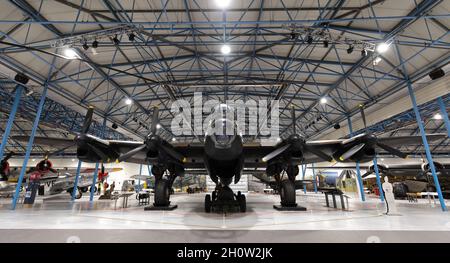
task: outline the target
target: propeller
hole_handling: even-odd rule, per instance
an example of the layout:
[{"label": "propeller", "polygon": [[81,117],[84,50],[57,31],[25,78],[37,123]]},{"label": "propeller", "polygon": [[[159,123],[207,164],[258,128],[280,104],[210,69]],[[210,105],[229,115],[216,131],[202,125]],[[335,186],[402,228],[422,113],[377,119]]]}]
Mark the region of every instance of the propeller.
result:
[{"label": "propeller", "polygon": [[362,119],[364,126],[365,133],[352,137],[342,142],[343,144],[347,144],[354,141],[359,141],[362,142],[354,146],[342,154],[339,158],[340,161],[344,161],[350,158],[359,151],[367,145],[372,145],[377,146],[383,149],[391,154],[399,157],[404,159],[408,155],[390,146],[380,142],[377,137],[370,133],[368,129],[365,115],[364,106],[365,105],[361,104],[359,106]]},{"label": "propeller", "polygon": [[119,162],[128,160],[138,153],[145,150],[148,151],[153,151],[158,152],[158,154],[164,153],[176,160],[180,162],[185,162],[186,158],[175,150],[164,143],[165,141],[161,139],[159,135],[157,135],[157,131],[159,122],[159,108],[154,106],[153,111],[152,122],[151,126],[150,131],[142,145],[131,150],[119,156],[118,160]]},{"label": "propeller", "polygon": [[312,145],[308,145],[302,137],[296,133],[296,126],[295,121],[296,119],[294,106],[291,110],[291,115],[293,127],[293,133],[288,139],[286,144],[276,149],[262,158],[262,162],[267,162],[282,154],[290,149],[294,151],[306,151],[310,152],[325,161],[331,162],[333,159],[332,157],[326,154]]},{"label": "propeller", "polygon": [[11,151],[0,161],[0,173],[3,179],[8,179],[9,171],[9,165],[8,161],[15,153]]}]

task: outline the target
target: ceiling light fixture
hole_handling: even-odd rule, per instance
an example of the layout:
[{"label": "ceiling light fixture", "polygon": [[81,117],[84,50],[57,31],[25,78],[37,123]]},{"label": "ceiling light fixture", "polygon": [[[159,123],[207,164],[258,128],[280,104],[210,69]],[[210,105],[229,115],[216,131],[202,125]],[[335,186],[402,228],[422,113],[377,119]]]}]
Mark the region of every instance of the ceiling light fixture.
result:
[{"label": "ceiling light fixture", "polygon": [[231,0],[215,0],[217,6],[223,9],[227,8],[231,3]]},{"label": "ceiling light fixture", "polygon": [[433,117],[433,119],[438,120],[439,120],[443,119],[442,115],[440,113],[436,113]]},{"label": "ceiling light fixture", "polygon": [[378,45],[376,49],[378,53],[383,53],[387,51],[389,49],[390,45],[391,44],[386,43],[382,43]]},{"label": "ceiling light fixture", "polygon": [[125,101],[125,102],[127,105],[131,105],[132,104],[132,100],[129,98],[128,97]]},{"label": "ceiling light fixture", "polygon": [[376,57],[373,61],[373,65],[375,66],[379,64],[380,63],[382,59],[380,57]]},{"label": "ceiling light fixture", "polygon": [[361,49],[361,55],[362,57],[366,57],[367,56],[367,52],[364,48],[362,51]]},{"label": "ceiling light fixture", "polygon": [[320,103],[323,104],[327,103],[327,98],[323,97],[320,99]]},{"label": "ceiling light fixture", "polygon": [[227,55],[231,52],[231,49],[229,45],[225,44],[223,46],[222,44],[221,50],[222,54]]},{"label": "ceiling light fixture", "polygon": [[157,129],[160,129],[162,126],[158,123],[156,126]]},{"label": "ceiling light fixture", "polygon": [[120,44],[120,40],[116,37],[118,36],[116,34],[113,39],[112,39],[115,45],[119,45]]},{"label": "ceiling light fixture", "polygon": [[329,41],[328,40],[324,40],[323,42],[323,46],[324,48],[328,48],[329,44]]},{"label": "ceiling light fixture", "polygon": [[174,136],[172,139],[172,142],[175,142],[177,140]]},{"label": "ceiling light fixture", "polygon": [[82,46],[85,51],[89,49],[89,47],[87,43],[85,41],[84,44]]},{"label": "ceiling light fixture", "polygon": [[92,43],[92,47],[94,48],[98,48],[98,44],[99,44],[97,40],[94,40]]},{"label": "ceiling light fixture", "polygon": [[353,52],[354,48],[352,45],[349,45],[348,50],[347,48],[347,53],[350,54]]},{"label": "ceiling light fixture", "polygon": [[130,33],[128,36],[129,41],[132,42],[135,40],[135,34],[134,33]]},{"label": "ceiling light fixture", "polygon": [[78,58],[77,54],[75,50],[69,47],[68,47],[64,49],[64,55],[66,59],[74,59]]},{"label": "ceiling light fixture", "polygon": [[313,40],[313,37],[310,35],[308,35],[307,38],[307,42],[309,45],[312,44]]}]

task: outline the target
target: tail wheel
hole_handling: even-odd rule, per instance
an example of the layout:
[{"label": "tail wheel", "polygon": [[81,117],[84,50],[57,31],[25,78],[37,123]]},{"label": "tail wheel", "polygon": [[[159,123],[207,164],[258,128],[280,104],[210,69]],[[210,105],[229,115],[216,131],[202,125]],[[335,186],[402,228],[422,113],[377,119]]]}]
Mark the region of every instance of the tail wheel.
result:
[{"label": "tail wheel", "polygon": [[211,206],[212,202],[211,199],[211,195],[207,194],[205,197],[205,211],[206,213],[210,213],[211,211]]},{"label": "tail wheel", "polygon": [[154,199],[155,200],[154,205],[157,206],[168,206],[170,203],[169,199],[170,199],[169,185],[169,181],[165,179],[161,179],[156,182],[155,186],[155,190]]},{"label": "tail wheel", "polygon": [[238,195],[237,200],[239,204],[239,208],[242,213],[246,212],[246,196],[241,194],[242,195]]},{"label": "tail wheel", "polygon": [[281,204],[284,206],[292,206],[296,204],[296,196],[295,187],[294,183],[289,180],[283,180],[281,183],[280,192]]}]

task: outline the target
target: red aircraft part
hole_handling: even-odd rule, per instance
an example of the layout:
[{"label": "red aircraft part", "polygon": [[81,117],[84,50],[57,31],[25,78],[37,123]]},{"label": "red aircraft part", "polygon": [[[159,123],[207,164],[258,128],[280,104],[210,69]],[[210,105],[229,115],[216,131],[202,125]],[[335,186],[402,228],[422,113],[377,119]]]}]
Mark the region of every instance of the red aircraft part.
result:
[{"label": "red aircraft part", "polygon": [[107,177],[108,176],[108,172],[104,173],[100,172],[98,174],[98,180],[101,181]]}]

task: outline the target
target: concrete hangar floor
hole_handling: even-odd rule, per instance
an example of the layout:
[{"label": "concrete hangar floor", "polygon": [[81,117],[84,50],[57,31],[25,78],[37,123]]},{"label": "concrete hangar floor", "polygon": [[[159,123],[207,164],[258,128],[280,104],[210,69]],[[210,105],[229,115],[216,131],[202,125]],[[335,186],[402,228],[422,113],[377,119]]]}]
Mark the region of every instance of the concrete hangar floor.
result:
[{"label": "concrete hangar floor", "polygon": [[113,200],[100,200],[89,203],[88,196],[73,202],[63,200],[57,201],[47,201],[39,198],[32,207],[19,206],[16,211],[10,211],[10,200],[2,199],[0,207],[0,242],[177,242],[328,242],[448,242],[450,238],[450,216],[440,210],[439,206],[422,199],[417,204],[401,200],[397,201],[399,215],[385,215],[385,205],[373,196],[363,203],[356,198],[349,199],[349,210],[343,210],[325,207],[325,197],[321,194],[297,192],[298,203],[307,207],[307,211],[276,211],[271,207],[279,202],[279,196],[257,193],[248,193],[247,198],[248,212],[227,214],[212,213],[208,214],[204,212],[203,204],[204,194],[175,194],[172,201],[180,206],[175,211],[145,211],[132,196],[128,208],[121,208],[120,203],[116,207]]}]

